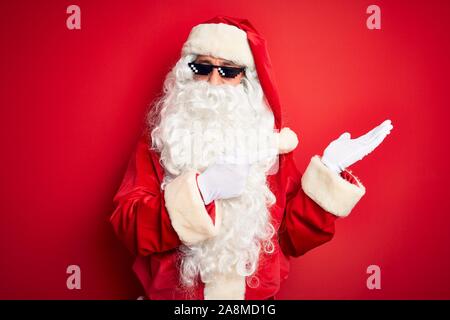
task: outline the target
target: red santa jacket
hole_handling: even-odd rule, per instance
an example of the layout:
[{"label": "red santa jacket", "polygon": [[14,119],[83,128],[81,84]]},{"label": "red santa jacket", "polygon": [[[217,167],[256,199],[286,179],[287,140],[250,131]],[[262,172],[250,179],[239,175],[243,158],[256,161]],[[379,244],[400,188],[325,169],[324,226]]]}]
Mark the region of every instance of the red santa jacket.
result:
[{"label": "red santa jacket", "polygon": [[288,258],[301,256],[308,251],[328,241],[333,237],[335,230],[334,225],[337,217],[347,216],[365,192],[364,186],[349,172],[345,171],[339,176],[323,165],[318,156],[313,157],[302,175],[297,169],[291,153],[280,155],[278,173],[268,176],[269,187],[276,197],[276,202],[270,209],[273,225],[277,231],[274,237],[275,251],[270,254],[261,253],[258,268],[254,275],[245,278],[240,284],[238,280],[221,279],[216,288],[206,288],[202,283],[189,293],[179,288],[178,247],[182,244],[193,244],[216,235],[220,227],[221,214],[213,203],[205,207],[196,183],[196,171],[187,172],[179,176],[161,190],[164,171],[160,164],[159,154],[150,148],[148,131],[144,131],[130,160],[122,183],[114,199],[115,209],[110,219],[116,234],[136,257],[134,269],[149,299],[212,299],[216,298],[259,299],[266,299],[274,296],[279,290],[281,282],[287,278],[289,267]]}]

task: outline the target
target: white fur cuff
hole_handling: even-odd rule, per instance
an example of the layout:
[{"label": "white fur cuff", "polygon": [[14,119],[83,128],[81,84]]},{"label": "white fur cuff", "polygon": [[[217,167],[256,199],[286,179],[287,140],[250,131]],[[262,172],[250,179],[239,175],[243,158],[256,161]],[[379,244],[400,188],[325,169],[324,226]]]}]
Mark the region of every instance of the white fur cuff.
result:
[{"label": "white fur cuff", "polygon": [[344,217],[348,215],[356,204],[365,193],[365,187],[357,180],[358,185],[355,185],[347,181],[340,176],[329,169],[323,164],[318,156],[314,156],[303,175],[301,181],[304,192],[319,205],[325,210],[337,216]]},{"label": "white fur cuff", "polygon": [[187,245],[192,245],[200,242],[217,235],[221,221],[221,214],[218,206],[215,207],[215,225],[213,222],[206,209],[197,186],[196,177],[197,172],[192,169],[182,174],[166,185],[164,196],[165,198],[165,203],[172,225],[182,242]]}]

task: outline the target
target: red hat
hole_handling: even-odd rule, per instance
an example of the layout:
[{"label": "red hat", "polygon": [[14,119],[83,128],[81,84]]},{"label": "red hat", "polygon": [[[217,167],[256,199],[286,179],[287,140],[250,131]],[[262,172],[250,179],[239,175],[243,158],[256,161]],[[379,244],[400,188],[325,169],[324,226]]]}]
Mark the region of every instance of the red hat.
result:
[{"label": "red hat", "polygon": [[210,55],[233,61],[238,64],[244,65],[252,69],[256,69],[257,74],[265,96],[271,108],[274,115],[275,125],[275,129],[281,129],[282,125],[281,112],[281,108],[278,93],[271,71],[272,64],[266,46],[266,42],[247,19],[242,19],[224,16],[216,16],[216,17],[194,27],[182,49],[182,55],[193,54],[199,54]]}]

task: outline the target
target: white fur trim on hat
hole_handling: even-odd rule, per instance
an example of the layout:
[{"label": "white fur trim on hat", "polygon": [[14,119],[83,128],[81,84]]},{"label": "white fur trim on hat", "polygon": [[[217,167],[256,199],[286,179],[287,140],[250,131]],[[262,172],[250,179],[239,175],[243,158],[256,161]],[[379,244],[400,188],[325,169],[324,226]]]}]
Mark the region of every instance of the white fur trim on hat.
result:
[{"label": "white fur trim on hat", "polygon": [[185,56],[189,54],[204,55],[210,55],[219,58],[229,60],[237,64],[246,66],[250,68],[254,69],[254,60],[247,38],[246,32],[234,26],[222,23],[216,24],[199,24],[192,29],[182,49],[182,55]]}]

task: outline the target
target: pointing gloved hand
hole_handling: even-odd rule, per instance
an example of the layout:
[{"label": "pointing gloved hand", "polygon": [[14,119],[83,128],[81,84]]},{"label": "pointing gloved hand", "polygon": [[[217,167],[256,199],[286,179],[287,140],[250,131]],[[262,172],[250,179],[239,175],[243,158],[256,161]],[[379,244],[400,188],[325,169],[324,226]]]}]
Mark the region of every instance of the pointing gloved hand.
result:
[{"label": "pointing gloved hand", "polygon": [[354,163],[360,160],[375,149],[391,131],[393,127],[390,120],[386,120],[380,125],[371,130],[371,131],[360,137],[355,139],[351,139],[350,133],[347,132],[342,134],[339,138],[331,142],[325,150],[321,160],[327,167],[338,174]]},{"label": "pointing gloved hand", "polygon": [[207,205],[213,201],[219,199],[227,199],[236,197],[242,194],[244,190],[249,172],[250,164],[246,163],[242,163],[236,164],[219,161],[209,167],[197,177],[197,183],[205,204]]}]

